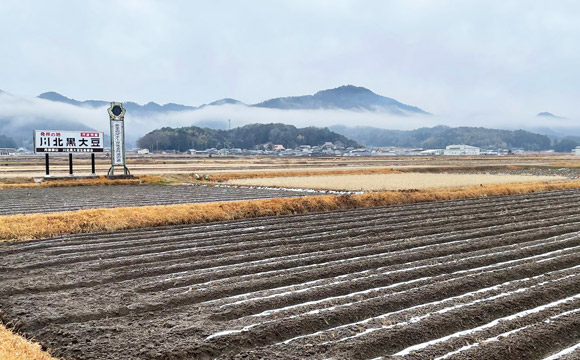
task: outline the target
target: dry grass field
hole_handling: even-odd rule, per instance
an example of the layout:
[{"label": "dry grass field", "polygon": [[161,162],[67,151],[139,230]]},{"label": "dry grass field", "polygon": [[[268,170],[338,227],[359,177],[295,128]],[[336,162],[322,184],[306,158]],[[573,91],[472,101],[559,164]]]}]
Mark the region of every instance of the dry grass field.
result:
[{"label": "dry grass field", "polygon": [[[551,155],[543,154],[522,156],[466,157],[431,157],[427,156],[417,157],[379,157],[367,158],[345,157],[313,158],[288,158],[271,156],[265,157],[200,157],[185,155],[142,155],[128,154],[127,162],[132,174],[139,175],[180,174],[197,172],[211,174],[259,172],[343,170],[382,169],[387,168],[402,169],[432,167],[445,168],[454,167],[477,168],[493,166],[528,166],[580,168],[580,158],[572,155]],[[44,176],[44,158],[40,156],[0,156],[0,182],[8,182],[13,178],[20,179]],[[51,161],[51,175],[68,175],[68,158],[61,156],[52,156]],[[90,174],[90,162],[87,156],[74,156],[74,173],[80,175]],[[105,175],[110,165],[110,159],[102,155],[97,155],[97,175]]]},{"label": "dry grass field", "polygon": [[483,174],[440,174],[418,173],[390,173],[392,174],[330,175],[295,177],[257,178],[229,180],[225,184],[291,188],[357,191],[372,191],[395,190],[421,189],[448,188],[481,185],[491,185],[545,181],[564,181],[566,177],[554,176],[499,175]]},{"label": "dry grass field", "polygon": [[313,213],[323,211],[352,209],[381,206],[406,204],[435,201],[530,193],[580,188],[580,181],[567,181],[565,182],[542,182],[518,184],[476,186],[450,189],[436,189],[409,191],[387,191],[350,195],[336,195],[310,196],[294,198],[278,198],[262,200],[221,202],[212,203],[158,206],[124,207],[108,209],[95,209],[46,214],[39,214],[0,216],[0,241],[39,239],[67,234],[83,233],[175,225],[201,223],[272,216]]},{"label": "dry grass field", "polygon": [[0,359],[5,360],[57,360],[48,353],[43,351],[42,350],[39,344],[30,342],[8,330],[0,323]]}]

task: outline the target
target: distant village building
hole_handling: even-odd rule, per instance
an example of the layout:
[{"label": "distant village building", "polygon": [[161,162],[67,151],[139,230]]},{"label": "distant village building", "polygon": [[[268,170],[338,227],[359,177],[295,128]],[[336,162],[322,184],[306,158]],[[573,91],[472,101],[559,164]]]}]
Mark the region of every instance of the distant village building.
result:
[{"label": "distant village building", "polygon": [[481,150],[480,153],[481,155],[496,156],[500,155],[499,150],[493,150],[487,149],[489,150]]},{"label": "distant village building", "polygon": [[12,154],[16,154],[17,150],[14,148],[0,148],[0,156],[7,156]]},{"label": "distant village building", "polygon": [[138,149],[137,152],[139,154],[148,154],[150,153],[149,149]]},{"label": "distant village building", "polygon": [[420,151],[420,155],[444,155],[444,150],[442,149],[426,149],[428,150],[424,150]]},{"label": "distant village building", "polygon": [[574,151],[572,151],[574,155],[580,155],[580,146],[578,146],[574,149],[572,150]]},{"label": "distant village building", "polygon": [[480,148],[472,146],[462,144],[460,145],[450,145],[446,146],[446,148],[443,152],[444,155],[452,156],[465,155],[480,155]]},{"label": "distant village building", "polygon": [[372,156],[372,155],[371,151],[370,151],[365,148],[359,148],[357,149],[353,149],[348,152],[348,154],[344,154],[343,156],[352,156],[365,157]]}]

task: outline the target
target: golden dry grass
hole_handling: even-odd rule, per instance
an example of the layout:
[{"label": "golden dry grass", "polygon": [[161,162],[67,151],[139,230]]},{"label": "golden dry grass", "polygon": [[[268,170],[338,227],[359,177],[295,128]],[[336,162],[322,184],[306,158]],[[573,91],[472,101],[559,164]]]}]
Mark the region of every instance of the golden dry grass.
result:
[{"label": "golden dry grass", "polygon": [[30,342],[18,335],[10,331],[0,324],[0,359],[5,360],[58,360],[49,354],[49,353],[42,351],[40,344]]},{"label": "golden dry grass", "polygon": [[[367,158],[345,157],[334,157],[292,158],[268,156],[216,157],[209,158],[186,155],[143,155],[128,154],[128,166],[133,175],[158,174],[188,174],[193,172],[214,174],[219,173],[246,172],[286,171],[293,170],[305,171],[315,168],[319,170],[331,170],[343,168],[380,168],[400,166],[427,166],[431,167],[444,166],[471,167],[509,165],[551,166],[555,164],[569,164],[576,166],[580,166],[580,156],[569,155],[549,156],[538,155],[490,157],[486,156],[468,157],[423,156],[419,157],[379,157]],[[10,178],[37,177],[44,176],[44,158],[37,156],[24,156],[22,157],[0,157],[0,182],[11,182]],[[56,156],[51,160],[54,175],[60,174],[64,175],[68,174],[68,158]],[[86,157],[80,156],[77,160],[75,156],[75,173],[90,175],[90,160]],[[96,165],[98,174],[105,174],[110,166],[110,159],[97,154]]]},{"label": "golden dry grass", "polygon": [[215,203],[141,207],[132,208],[97,209],[47,214],[16,215],[0,217],[0,241],[39,239],[67,234],[128,229],[157,226],[199,223],[257,217],[293,214],[301,214],[322,211],[425,202],[429,201],[516,194],[566,189],[580,189],[580,180],[556,183],[547,183],[543,182],[512,185],[493,185],[451,189],[441,189],[418,191],[387,191],[354,195],[324,196]]},{"label": "golden dry grass", "polygon": [[418,189],[447,188],[481,185],[520,183],[543,181],[565,181],[566,177],[549,176],[506,175],[474,174],[410,173],[394,173],[380,173],[324,175],[297,177],[292,176],[227,180],[227,184],[236,185],[312,189],[356,191],[372,191]]},{"label": "golden dry grass", "polygon": [[20,183],[4,184],[0,183],[0,189],[21,188],[52,187],[64,187],[87,186],[99,186],[122,185],[126,185],[147,184],[163,182],[163,178],[159,176],[149,176],[145,175],[134,179],[117,179],[111,180],[103,176],[92,179],[66,180],[56,180],[44,181],[40,183],[31,183],[33,182]]},{"label": "golden dry grass", "polygon": [[261,172],[239,173],[211,174],[209,180],[221,182],[232,180],[241,179],[269,178],[288,177],[326,176],[331,175],[377,174],[383,174],[398,173],[399,171],[390,168],[366,169],[350,169],[346,168],[341,170],[324,170],[302,171],[283,171]]}]

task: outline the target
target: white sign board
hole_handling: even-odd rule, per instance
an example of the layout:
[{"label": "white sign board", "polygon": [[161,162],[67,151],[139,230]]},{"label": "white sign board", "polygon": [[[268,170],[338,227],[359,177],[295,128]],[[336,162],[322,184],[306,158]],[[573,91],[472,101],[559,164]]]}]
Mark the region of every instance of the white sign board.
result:
[{"label": "white sign board", "polygon": [[74,153],[82,153],[103,152],[104,148],[104,135],[102,132],[86,131],[68,131],[46,130],[34,130],[34,151],[37,153]]},{"label": "white sign board", "polygon": [[124,126],[123,121],[117,120],[111,120],[111,135],[112,145],[111,149],[112,163],[113,166],[124,166],[125,164],[124,132]]}]

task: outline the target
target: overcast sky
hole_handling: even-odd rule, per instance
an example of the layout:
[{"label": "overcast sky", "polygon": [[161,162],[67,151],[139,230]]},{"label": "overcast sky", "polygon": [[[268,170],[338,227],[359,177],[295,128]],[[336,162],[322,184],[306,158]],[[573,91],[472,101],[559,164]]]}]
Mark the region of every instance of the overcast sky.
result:
[{"label": "overcast sky", "polygon": [[172,102],[196,106],[228,96],[249,103],[256,103],[273,97],[308,94],[346,84],[359,85],[438,115],[458,118],[483,116],[498,113],[520,117],[547,111],[569,118],[580,118],[580,1],[440,0],[287,0],[240,1],[68,0],[0,0],[0,89],[19,95],[34,96],[46,91],[55,91],[79,100],[92,99],[163,103]]}]

